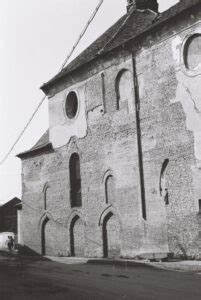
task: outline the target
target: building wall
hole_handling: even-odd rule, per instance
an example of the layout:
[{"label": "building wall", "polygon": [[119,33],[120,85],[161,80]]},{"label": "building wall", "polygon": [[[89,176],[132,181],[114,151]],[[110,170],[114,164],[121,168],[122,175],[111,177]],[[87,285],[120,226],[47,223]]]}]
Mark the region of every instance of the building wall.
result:
[{"label": "building wall", "polygon": [[16,234],[17,232],[17,209],[16,205],[20,203],[20,200],[17,198],[15,198],[10,201],[6,203],[0,207],[0,232],[12,232]]},{"label": "building wall", "polygon": [[[142,145],[145,179],[145,190],[147,202],[148,222],[154,222],[156,214],[160,214],[159,203],[164,201],[160,194],[159,185],[160,172],[164,161],[168,159],[169,161],[166,172],[166,184],[168,191],[169,205],[165,205],[167,227],[168,231],[168,237],[169,251],[177,255],[190,256],[199,256],[199,245],[200,245],[198,216],[198,200],[201,196],[200,183],[200,127],[201,123],[200,106],[200,72],[189,72],[184,65],[184,45],[188,37],[195,33],[199,33],[201,28],[200,16],[200,12],[192,13],[191,18],[187,15],[182,22],[180,18],[175,19],[166,26],[161,27],[160,35],[153,34],[147,38],[139,51],[137,51],[137,71],[141,102],[140,107],[141,129]],[[149,230],[153,226],[147,223]],[[153,202],[157,199],[158,206]],[[155,205],[155,210],[148,207],[154,208]]]},{"label": "building wall", "polygon": [[[76,215],[80,217],[85,229],[84,241],[85,247],[84,256],[103,256],[103,239],[102,234],[104,218],[111,212],[115,215],[107,222],[108,234],[108,247],[112,244],[111,256],[117,252],[117,244],[121,244],[119,253],[123,256],[135,256],[142,252],[141,248],[144,241],[144,222],[141,211],[137,146],[135,112],[131,55],[121,51],[115,59],[108,58],[101,73],[97,67],[97,73],[90,77],[65,89],[49,99],[50,125],[50,140],[55,146],[55,152],[31,158],[23,161],[23,203],[24,237],[25,244],[36,251],[41,253],[41,238],[42,224],[47,216],[52,223],[51,228],[53,242],[50,241],[50,234],[47,233],[49,246],[52,242],[53,252],[57,255],[71,255],[70,238],[71,222]],[[84,112],[74,122],[87,124],[87,131],[83,138],[81,133],[72,131],[68,137],[68,122],[65,118],[63,107],[66,96],[70,90],[76,90]],[[70,203],[69,161],[71,155],[74,151],[80,155],[82,187],[82,208],[71,208]],[[125,78],[130,78],[128,100],[123,99],[119,110],[116,109],[116,78],[121,70],[127,70]],[[148,252],[160,252],[167,253],[167,238],[159,217],[157,228],[157,234],[161,240],[156,242],[150,241]],[[112,175],[114,180],[114,189],[111,200],[106,204],[105,185],[105,180],[108,174]],[[114,222],[116,222],[116,228],[120,233],[120,241],[116,242],[110,236],[115,227]],[[120,92],[125,90],[126,82],[124,78],[120,82]],[[59,136],[53,133],[57,127],[62,128]],[[47,214],[44,209],[44,202],[46,194]],[[102,87],[102,72],[104,72],[104,91]],[[45,193],[43,187],[48,186]],[[62,140],[64,145],[59,144]],[[80,239],[80,244],[84,242]]]},{"label": "building wall", "polygon": [[[195,13],[191,19],[188,15],[181,21],[175,21],[161,27],[157,34],[153,32],[139,43],[139,48],[136,49],[136,44],[131,45],[136,61],[136,68],[139,87],[140,109],[140,123],[143,159],[144,183],[147,214],[147,220],[142,218],[141,190],[138,153],[134,85],[131,91],[132,97],[122,102],[117,111],[117,93],[120,98],[132,84],[127,82],[133,78],[132,54],[125,50],[114,51],[72,74],[49,91],[50,141],[56,151],[23,160],[23,229],[24,241],[27,246],[40,253],[42,249],[42,231],[49,246],[48,255],[72,255],[72,239],[75,254],[79,255],[100,257],[104,255],[104,232],[108,232],[109,255],[119,255],[129,257],[146,254],[165,254],[172,251],[175,255],[198,256],[200,247],[198,217],[198,200],[201,196],[200,185],[200,153],[199,140],[200,124],[199,103],[200,88],[199,83],[200,73],[193,77],[185,72],[181,57],[183,42],[188,34],[200,28],[200,24],[194,25],[200,18],[199,13]],[[82,193],[82,208],[71,208],[70,201],[69,158],[75,151],[80,157]],[[65,115],[65,98],[71,90],[76,91],[80,102],[78,116],[73,120],[68,120]],[[167,158],[169,162],[164,176],[168,195],[169,204],[165,204],[160,188],[160,181],[162,165]],[[107,203],[105,192],[105,180],[109,174],[114,178],[113,200]],[[121,81],[119,86],[122,92],[118,94],[116,85],[119,74],[127,69],[126,79]],[[45,197],[47,205],[45,210]]]}]

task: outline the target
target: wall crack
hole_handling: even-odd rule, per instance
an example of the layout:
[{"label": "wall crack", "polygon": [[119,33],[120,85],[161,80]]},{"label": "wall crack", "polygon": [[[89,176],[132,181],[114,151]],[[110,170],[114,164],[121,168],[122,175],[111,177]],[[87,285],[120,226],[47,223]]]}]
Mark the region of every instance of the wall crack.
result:
[{"label": "wall crack", "polygon": [[197,113],[197,114],[201,114],[201,112],[197,107],[195,100],[193,97],[192,93],[191,92],[188,87],[183,84],[185,83],[182,83],[183,86],[188,94],[189,94],[190,98],[193,103],[194,109]]}]

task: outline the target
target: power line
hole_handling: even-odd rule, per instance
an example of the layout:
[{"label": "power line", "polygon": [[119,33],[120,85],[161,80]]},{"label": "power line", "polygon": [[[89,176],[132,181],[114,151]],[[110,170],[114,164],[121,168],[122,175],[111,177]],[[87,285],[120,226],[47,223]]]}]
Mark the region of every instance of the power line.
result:
[{"label": "power line", "polygon": [[1,159],[0,165],[2,165],[7,159],[10,154],[13,150],[16,145],[21,138],[28,127],[38,111],[41,106],[46,98],[46,95],[44,96],[43,97],[33,113],[29,119],[27,123],[23,129],[14,143],[11,147],[10,149],[2,160]]},{"label": "power line", "polygon": [[85,26],[83,30],[79,36],[76,42],[72,48],[70,52],[62,65],[61,70],[62,71],[65,66],[73,53],[75,49],[84,35],[88,28],[91,23],[95,17],[100,8],[103,3],[104,0],[100,0],[100,1],[98,5],[95,9],[93,13]]},{"label": "power line", "polygon": [[[76,42],[70,52],[67,56],[61,67],[60,72],[63,70],[74,51],[82,38],[86,32],[89,26],[94,19],[96,15],[104,1],[105,0],[100,0],[98,4],[90,18],[84,28]],[[5,156],[0,162],[0,166],[5,162],[23,135],[26,130],[29,126],[39,109],[45,100],[46,98],[46,94],[41,100],[35,110],[31,116],[23,129],[14,143],[9,150]]]},{"label": "power line", "polygon": [[107,46],[109,46],[111,43],[122,29],[123,29],[124,25],[126,24],[128,20],[131,17],[132,13],[132,9],[130,13],[129,11],[127,16],[120,25],[118,29],[116,30],[118,31],[115,31],[111,38],[107,41],[105,45],[100,49],[98,53],[101,54],[103,53]]}]

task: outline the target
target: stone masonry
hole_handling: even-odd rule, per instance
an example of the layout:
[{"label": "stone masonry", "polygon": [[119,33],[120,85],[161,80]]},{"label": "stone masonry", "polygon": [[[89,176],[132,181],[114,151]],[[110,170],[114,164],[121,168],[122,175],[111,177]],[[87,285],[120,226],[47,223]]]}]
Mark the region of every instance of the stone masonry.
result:
[{"label": "stone masonry", "polygon": [[[193,69],[187,63],[190,47],[191,37],[199,38],[201,34],[201,1],[182,1],[161,15],[149,8],[141,10],[137,0],[132,8],[132,1],[128,1],[129,7],[127,14],[84,52],[62,72],[41,88],[47,94],[49,103],[49,130],[32,149],[18,155],[22,160],[23,241],[25,245],[38,253],[57,256],[114,257],[165,257],[170,253],[179,256],[199,257],[201,253],[199,206],[201,195],[201,105],[200,97],[201,55],[192,54],[192,61],[200,59],[200,65]],[[77,176],[80,188],[78,192],[81,197],[81,205],[77,206],[72,203],[73,189],[71,176]],[[69,109],[76,109],[76,115],[70,118],[66,112],[66,105],[70,105],[68,95],[74,92],[79,102]],[[79,158],[73,175],[69,163],[74,152]],[[151,1],[152,5],[157,8],[157,1]],[[142,2],[147,5],[147,1]]]}]

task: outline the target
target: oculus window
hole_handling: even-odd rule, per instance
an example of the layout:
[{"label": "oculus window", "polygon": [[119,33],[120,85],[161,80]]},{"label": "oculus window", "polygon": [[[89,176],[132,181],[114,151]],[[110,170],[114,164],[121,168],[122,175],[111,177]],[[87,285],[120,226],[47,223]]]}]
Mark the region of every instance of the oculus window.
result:
[{"label": "oculus window", "polygon": [[195,34],[189,38],[188,39],[186,42],[184,49],[184,60],[185,66],[188,70],[193,71],[200,70],[201,68],[201,34]]},{"label": "oculus window", "polygon": [[65,111],[68,118],[71,119],[75,118],[76,114],[77,116],[78,108],[78,98],[75,92],[73,91],[69,93],[66,99],[65,107]]}]

